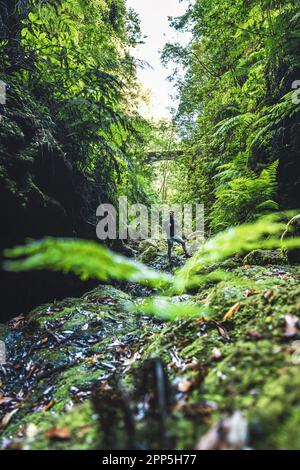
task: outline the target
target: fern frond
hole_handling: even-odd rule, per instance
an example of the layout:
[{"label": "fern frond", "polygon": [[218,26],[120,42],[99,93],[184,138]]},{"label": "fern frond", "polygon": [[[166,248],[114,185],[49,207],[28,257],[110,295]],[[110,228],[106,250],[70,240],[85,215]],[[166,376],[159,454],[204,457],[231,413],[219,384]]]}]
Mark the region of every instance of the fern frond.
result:
[{"label": "fern frond", "polygon": [[213,138],[221,136],[236,128],[240,126],[247,127],[251,125],[255,122],[256,116],[254,113],[244,113],[246,114],[241,114],[237,116],[235,116],[229,119],[226,119],[218,123],[215,127],[217,130],[213,136]]},{"label": "fern frond", "polygon": [[96,278],[102,281],[108,281],[112,279],[124,280],[128,282],[139,283],[156,287],[170,284],[170,276],[150,269],[143,265],[111,251],[104,246],[95,242],[73,239],[63,239],[47,238],[40,241],[32,241],[23,246],[7,249],[4,253],[6,257],[16,259],[5,262],[4,268],[11,271],[25,271],[46,269],[68,273],[74,273],[82,279]]}]

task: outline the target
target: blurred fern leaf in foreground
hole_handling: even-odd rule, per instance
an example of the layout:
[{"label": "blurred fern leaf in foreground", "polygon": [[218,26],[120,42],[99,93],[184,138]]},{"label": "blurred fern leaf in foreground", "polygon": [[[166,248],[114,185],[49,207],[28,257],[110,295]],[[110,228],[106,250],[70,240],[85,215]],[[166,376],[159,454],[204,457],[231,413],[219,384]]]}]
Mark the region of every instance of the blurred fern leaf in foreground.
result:
[{"label": "blurred fern leaf in foreground", "polygon": [[171,277],[167,275],[150,269],[142,264],[115,253],[104,246],[95,242],[72,239],[63,239],[47,238],[40,241],[30,241],[25,245],[5,250],[4,256],[17,259],[4,262],[4,268],[10,271],[25,271],[47,269],[55,271],[61,271],[65,273],[73,273],[79,276],[83,280],[94,278],[104,281],[108,281],[111,279],[149,285],[155,287],[166,285],[171,283]]},{"label": "blurred fern leaf in foreground", "polygon": [[[192,302],[170,299],[176,294],[181,294],[192,288],[199,288],[207,282],[217,283],[223,281],[240,284],[246,282],[249,286],[250,280],[243,280],[232,272],[225,271],[219,263],[235,255],[243,255],[257,249],[273,249],[280,248],[282,243],[280,238],[285,228],[285,223],[281,222],[278,214],[272,214],[259,219],[255,222],[233,227],[209,239],[182,268],[177,271],[173,276],[153,270],[142,264],[115,253],[105,247],[94,242],[80,240],[47,238],[40,241],[32,241],[23,246],[5,250],[4,256],[15,259],[7,260],[4,264],[4,268],[11,271],[24,271],[44,269],[73,273],[84,279],[95,278],[101,281],[117,280],[146,285],[160,289],[162,297],[151,297],[136,306],[134,311],[145,314],[152,314],[164,319],[190,318],[204,316],[210,316],[209,306]],[[300,238],[292,238],[284,241],[285,249],[300,247]],[[210,273],[206,270],[210,266]]]},{"label": "blurred fern leaf in foreground", "polygon": [[[276,249],[282,246],[281,236],[287,225],[279,220],[279,214],[269,214],[252,223],[243,224],[235,227],[232,227],[216,235],[207,241],[195,254],[176,275],[175,282],[175,286],[179,291],[183,291],[197,283],[197,279],[200,280],[209,276],[204,271],[207,267],[223,261],[235,255],[244,255],[253,250],[260,249]],[[285,248],[292,248],[300,246],[300,238],[292,238],[285,241]],[[220,281],[225,274],[223,271],[214,271],[216,277],[220,275]],[[294,214],[285,214],[291,216]]]}]

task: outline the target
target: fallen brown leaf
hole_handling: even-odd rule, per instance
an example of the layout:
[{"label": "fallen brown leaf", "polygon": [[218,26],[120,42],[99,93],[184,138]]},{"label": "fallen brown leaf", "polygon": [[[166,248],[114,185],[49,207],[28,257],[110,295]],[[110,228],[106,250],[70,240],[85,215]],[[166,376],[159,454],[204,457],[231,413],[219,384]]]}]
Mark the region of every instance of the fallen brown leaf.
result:
[{"label": "fallen brown leaf", "polygon": [[125,361],[124,362],[124,363],[126,366],[131,365],[135,362],[141,358],[141,354],[139,352],[135,352],[133,356]]},{"label": "fallen brown leaf", "polygon": [[226,321],[232,318],[239,310],[241,306],[241,304],[240,303],[236,303],[233,307],[231,307],[224,317],[223,320]]},{"label": "fallen brown leaf", "polygon": [[251,331],[247,333],[247,336],[255,340],[259,340],[262,339],[262,335],[259,332],[255,331]]},{"label": "fallen brown leaf", "polygon": [[291,278],[291,274],[290,273],[286,273],[282,275],[282,279],[287,280],[289,280]]},{"label": "fallen brown leaf", "polygon": [[203,318],[200,318],[195,320],[195,325],[200,325],[206,322],[204,320]]},{"label": "fallen brown leaf", "polygon": [[223,327],[220,323],[216,322],[214,322],[217,328],[220,335],[223,339],[228,341],[230,338],[230,337],[225,327]]},{"label": "fallen brown leaf", "polygon": [[102,383],[100,387],[102,391],[107,391],[112,390],[112,388],[109,384],[108,381],[106,381]]},{"label": "fallen brown leaf", "polygon": [[274,291],[270,289],[266,291],[263,296],[264,298],[265,299],[269,301],[273,298],[274,294]]},{"label": "fallen brown leaf", "polygon": [[184,399],[177,401],[173,409],[174,412],[179,411],[186,407],[186,403],[185,399]]},{"label": "fallen brown leaf", "polygon": [[11,329],[15,330],[20,328],[24,325],[25,321],[25,317],[24,314],[22,314],[18,316],[9,321],[8,325]]},{"label": "fallen brown leaf", "polygon": [[90,425],[82,425],[77,431],[76,433],[79,438],[81,438],[85,436],[88,432],[92,430],[92,426]]},{"label": "fallen brown leaf", "polygon": [[18,412],[19,408],[15,408],[14,410],[10,411],[11,412],[5,414],[0,423],[0,429],[4,429],[9,423],[14,415],[14,414]]},{"label": "fallen brown leaf", "polygon": [[98,363],[97,357],[94,355],[89,357],[84,360],[84,364],[89,365],[94,365]]},{"label": "fallen brown leaf", "polygon": [[213,402],[201,402],[199,403],[187,403],[185,409],[186,407],[186,410],[190,415],[195,416],[199,415],[206,416],[210,415],[217,407],[217,405]]},{"label": "fallen brown leaf", "polygon": [[170,367],[185,368],[185,364],[184,360],[181,359],[178,354],[177,348],[174,346],[170,354],[171,356],[172,361],[169,365]]},{"label": "fallen brown leaf", "polygon": [[244,295],[246,298],[250,297],[254,295],[260,294],[261,292],[261,291],[253,289],[247,289],[244,294]]},{"label": "fallen brown leaf", "polygon": [[8,404],[14,400],[14,398],[13,397],[5,396],[2,394],[0,396],[0,405],[4,405]]},{"label": "fallen brown leaf", "polygon": [[23,431],[23,436],[25,431],[25,433],[27,438],[33,439],[38,433],[38,427],[33,423],[29,423]]},{"label": "fallen brown leaf", "polygon": [[67,427],[57,428],[54,427],[45,432],[45,437],[52,440],[66,440],[70,439],[71,435],[71,433],[69,429]]},{"label": "fallen brown leaf", "polygon": [[194,384],[194,382],[195,381],[191,380],[184,379],[180,381],[177,386],[178,391],[179,391],[183,393],[187,393],[191,388]]},{"label": "fallen brown leaf", "polygon": [[52,408],[55,405],[56,401],[54,400],[52,400],[46,404],[41,410],[41,412],[45,412]]}]

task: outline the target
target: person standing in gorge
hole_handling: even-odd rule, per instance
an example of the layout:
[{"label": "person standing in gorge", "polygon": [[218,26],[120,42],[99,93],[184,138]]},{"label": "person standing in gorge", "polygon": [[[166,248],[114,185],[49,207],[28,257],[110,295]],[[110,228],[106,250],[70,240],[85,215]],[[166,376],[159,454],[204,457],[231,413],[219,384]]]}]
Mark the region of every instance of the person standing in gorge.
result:
[{"label": "person standing in gorge", "polygon": [[174,211],[170,209],[169,213],[169,217],[164,223],[164,229],[167,234],[168,254],[168,258],[170,266],[172,265],[172,250],[174,243],[180,244],[182,247],[184,251],[186,258],[190,258],[190,256],[187,250],[185,241],[182,238],[177,232],[178,232],[178,225],[176,220],[174,216]]}]

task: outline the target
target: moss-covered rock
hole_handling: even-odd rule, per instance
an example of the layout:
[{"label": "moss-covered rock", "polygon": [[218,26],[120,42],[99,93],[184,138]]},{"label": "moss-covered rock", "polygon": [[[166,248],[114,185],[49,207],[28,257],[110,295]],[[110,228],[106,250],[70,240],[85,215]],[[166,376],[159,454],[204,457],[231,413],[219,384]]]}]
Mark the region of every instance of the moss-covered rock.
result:
[{"label": "moss-covered rock", "polygon": [[[223,417],[233,415],[236,410],[241,410],[246,417],[249,427],[249,446],[256,449],[296,449],[300,447],[299,421],[300,417],[299,359],[300,355],[297,319],[300,315],[299,267],[271,265],[265,266],[252,265],[244,267],[235,262],[230,268],[236,280],[204,285],[198,293],[190,298],[195,303],[208,305],[213,313],[212,317],[166,323],[144,316],[136,316],[129,312],[133,304],[141,301],[136,291],[131,297],[131,287],[126,287],[126,293],[119,289],[107,286],[98,288],[77,299],[70,298],[37,308],[27,318],[19,317],[0,330],[8,352],[7,374],[1,374],[0,407],[2,411],[2,448],[41,449],[142,448],[165,448],[192,449],[202,436]],[[287,334],[289,321],[292,317],[295,329],[292,336]]]},{"label": "moss-covered rock", "polygon": [[287,259],[285,255],[279,250],[266,250],[258,249],[253,251],[246,255],[243,261],[244,265],[258,265],[262,266],[271,265],[282,265],[287,264]]},{"label": "moss-covered rock", "polygon": [[154,261],[158,253],[158,248],[155,246],[150,245],[148,248],[139,255],[139,260],[145,264],[149,264]]},{"label": "moss-covered rock", "polygon": [[293,264],[300,264],[300,249],[298,248],[286,248],[285,245],[285,241],[292,238],[299,237],[300,237],[300,214],[298,214],[298,215],[292,218],[288,223],[285,231],[282,236],[283,253],[287,256],[290,263]]},{"label": "moss-covered rock", "polygon": [[156,240],[146,239],[147,240],[143,240],[138,243],[138,248],[140,253],[142,253],[146,251],[149,247],[153,247],[157,248],[157,242]]}]

